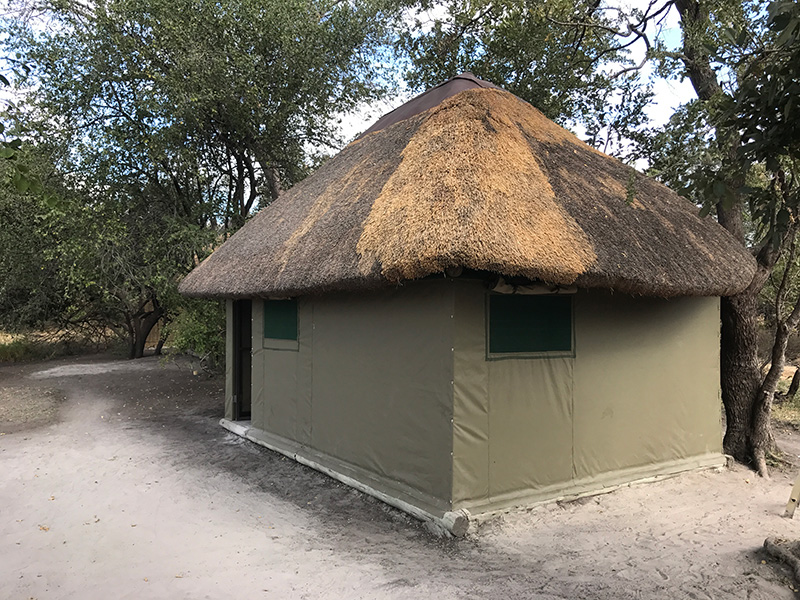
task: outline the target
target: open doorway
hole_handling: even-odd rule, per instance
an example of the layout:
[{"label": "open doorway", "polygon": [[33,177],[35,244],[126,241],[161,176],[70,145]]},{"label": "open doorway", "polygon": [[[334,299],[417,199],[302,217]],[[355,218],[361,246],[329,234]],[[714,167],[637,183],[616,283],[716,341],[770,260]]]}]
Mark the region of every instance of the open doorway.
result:
[{"label": "open doorway", "polygon": [[233,302],[233,419],[237,421],[251,419],[251,368],[252,332],[251,328],[252,318],[252,300],[238,300]]}]

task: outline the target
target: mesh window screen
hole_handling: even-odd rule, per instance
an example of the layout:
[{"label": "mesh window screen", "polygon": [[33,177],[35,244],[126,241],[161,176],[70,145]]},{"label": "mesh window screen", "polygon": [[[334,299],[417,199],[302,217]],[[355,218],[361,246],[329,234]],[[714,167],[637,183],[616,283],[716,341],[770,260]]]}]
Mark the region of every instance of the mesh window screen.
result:
[{"label": "mesh window screen", "polygon": [[539,295],[493,294],[488,296],[488,346],[489,354],[533,353],[547,353],[551,352],[572,353],[572,297],[568,295]]},{"label": "mesh window screen", "polygon": [[298,334],[297,299],[290,299],[288,300],[268,300],[264,301],[264,338],[286,340],[297,340]]}]

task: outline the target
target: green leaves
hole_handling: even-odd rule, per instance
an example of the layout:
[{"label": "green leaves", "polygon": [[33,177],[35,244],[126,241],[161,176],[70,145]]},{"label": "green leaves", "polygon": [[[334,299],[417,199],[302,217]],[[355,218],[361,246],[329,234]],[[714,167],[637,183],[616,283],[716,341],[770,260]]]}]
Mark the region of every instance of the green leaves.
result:
[{"label": "green leaves", "polygon": [[430,22],[424,2],[419,5],[418,19],[401,32],[397,47],[412,62],[406,78],[412,88],[419,89],[435,85],[466,70],[502,86],[536,106],[550,118],[560,121],[576,120],[607,107],[610,97],[606,92],[613,86],[607,66],[627,62],[625,51],[611,50],[616,46],[613,34],[601,27],[577,27],[562,24],[583,19],[612,28],[615,24],[605,19],[596,2],[588,0],[554,0],[546,3],[524,0],[497,3],[486,0],[449,0]]},{"label": "green leaves", "polygon": [[[18,192],[24,193],[30,191],[34,193],[41,193],[42,187],[37,177],[31,174],[29,168],[25,163],[18,160],[22,146],[22,141],[18,138],[5,139],[0,139],[0,160],[7,161],[12,161],[13,169],[8,171],[7,176]],[[0,73],[0,84],[4,86],[10,86],[11,84],[8,78]],[[0,136],[4,136],[6,132],[6,127],[4,123],[0,122]],[[27,66],[23,64],[23,67],[27,70]]]},{"label": "green leaves", "polygon": [[742,192],[741,188],[735,188],[730,184],[731,178],[722,167],[706,165],[693,173],[691,183],[700,204],[700,216],[704,217],[711,213],[718,205],[726,210],[731,210],[738,201]]},{"label": "green leaves", "polygon": [[[363,102],[378,97],[387,86],[383,71],[374,67],[373,57],[386,49],[386,25],[392,14],[381,0],[354,3],[326,0],[101,0],[86,8],[66,2],[46,15],[48,26],[32,28],[23,20],[4,22],[6,53],[33,70],[20,69],[21,101],[14,115],[28,127],[24,148],[12,141],[0,146],[6,186],[14,199],[38,195],[25,204],[31,214],[0,235],[0,250],[12,246],[11,231],[23,248],[37,248],[41,251],[20,256],[16,264],[50,275],[46,283],[17,275],[15,262],[0,263],[0,309],[29,324],[47,316],[54,320],[86,319],[121,329],[148,299],[174,315],[184,305],[176,290],[178,280],[245,219],[307,173],[317,148],[338,143],[334,118]],[[42,161],[29,171],[19,159],[22,152],[37,154]],[[5,296],[1,285],[6,276],[20,284]],[[51,296],[45,308],[37,308],[37,289]],[[35,178],[44,172],[46,187]]]},{"label": "green leaves", "polygon": [[800,114],[797,110],[798,96],[800,92],[800,5],[795,2],[771,2],[768,9],[770,30],[780,34],[760,50],[748,67],[728,116],[728,123],[742,132],[743,143],[740,153],[743,159],[750,161],[766,161],[769,171],[778,170],[781,156],[794,160],[800,159]]},{"label": "green leaves", "polygon": [[800,19],[798,19],[798,7],[796,1],[774,1],[769,4],[768,9],[769,20],[768,25],[774,31],[780,33],[775,42],[777,46],[786,46],[795,42],[800,36]]},{"label": "green leaves", "polygon": [[37,66],[38,87],[30,91],[35,117],[43,124],[59,123],[58,135],[70,137],[67,142],[80,151],[72,154],[70,167],[104,174],[104,178],[139,186],[145,179],[172,202],[192,189],[197,197],[178,202],[204,206],[223,227],[241,222],[262,203],[272,200],[280,187],[292,185],[307,173],[309,147],[338,144],[333,117],[381,94],[386,86],[371,59],[385,45],[385,24],[391,15],[379,0],[355,4],[324,0],[224,0],[220,1],[108,0],[97,4],[91,18],[67,11],[54,13],[58,25],[43,32],[29,29],[19,22],[9,26],[9,41],[29,63]]}]

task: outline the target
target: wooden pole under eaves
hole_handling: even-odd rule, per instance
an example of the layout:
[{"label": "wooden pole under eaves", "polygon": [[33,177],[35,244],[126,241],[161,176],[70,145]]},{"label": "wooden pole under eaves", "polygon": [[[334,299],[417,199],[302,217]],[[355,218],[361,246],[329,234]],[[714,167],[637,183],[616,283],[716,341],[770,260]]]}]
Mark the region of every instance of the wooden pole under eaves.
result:
[{"label": "wooden pole under eaves", "polygon": [[791,492],[789,500],[786,505],[785,516],[789,518],[793,518],[797,505],[800,500],[800,473],[795,481],[795,482]]}]

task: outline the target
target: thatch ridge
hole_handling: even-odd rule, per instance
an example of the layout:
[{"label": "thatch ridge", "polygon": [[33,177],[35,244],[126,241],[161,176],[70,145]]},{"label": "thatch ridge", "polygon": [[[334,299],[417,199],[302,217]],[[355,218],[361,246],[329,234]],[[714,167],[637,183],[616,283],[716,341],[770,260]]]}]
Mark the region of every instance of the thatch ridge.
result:
[{"label": "thatch ridge", "polygon": [[[277,297],[391,285],[441,272],[454,266],[563,284],[608,288],[634,294],[667,297],[681,295],[730,295],[742,290],[751,280],[755,264],[750,254],[712,219],[699,219],[696,207],[662,185],[594,149],[548,119],[530,105],[502,90],[477,88],[456,93],[433,108],[358,139],[254,217],[182,282],[180,292],[197,297]],[[630,181],[635,194],[631,202],[627,198]]]},{"label": "thatch ridge", "polygon": [[486,88],[501,89],[492,83],[479,79],[469,72],[465,72],[424,92],[379,118],[376,122],[360,135],[357,139],[386,128],[400,121],[410,118],[435,107],[448,98],[463,91],[476,88]]}]

